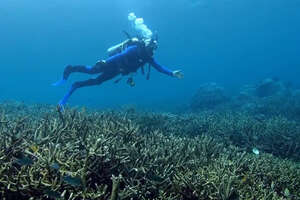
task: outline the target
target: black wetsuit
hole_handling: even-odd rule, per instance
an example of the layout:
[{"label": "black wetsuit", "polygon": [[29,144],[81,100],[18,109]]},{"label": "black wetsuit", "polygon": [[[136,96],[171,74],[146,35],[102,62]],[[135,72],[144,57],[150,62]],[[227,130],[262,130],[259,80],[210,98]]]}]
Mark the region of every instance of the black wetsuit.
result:
[{"label": "black wetsuit", "polygon": [[81,65],[77,66],[67,66],[64,71],[63,80],[67,80],[70,74],[74,72],[78,72],[92,74],[96,74],[101,73],[97,78],[89,79],[84,81],[80,81],[73,83],[70,89],[60,102],[59,101],[60,106],[64,106],[71,95],[75,90],[81,87],[89,86],[98,85],[102,83],[115,77],[120,74],[124,75],[128,75],[130,73],[135,72],[141,67],[148,63],[160,72],[168,75],[173,76],[172,71],[165,67],[157,63],[153,57],[153,52],[149,52],[144,45],[139,45],[135,44],[135,45],[128,46],[125,50],[110,57],[103,62],[96,63],[93,67]]}]

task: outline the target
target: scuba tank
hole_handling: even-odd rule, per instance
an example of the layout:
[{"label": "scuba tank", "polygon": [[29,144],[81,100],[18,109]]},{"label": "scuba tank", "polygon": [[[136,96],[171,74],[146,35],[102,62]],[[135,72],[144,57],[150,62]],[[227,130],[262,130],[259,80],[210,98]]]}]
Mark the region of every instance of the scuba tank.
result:
[{"label": "scuba tank", "polygon": [[140,43],[140,40],[139,39],[135,37],[132,37],[125,31],[122,32],[127,36],[128,39],[114,46],[110,47],[107,51],[108,55],[111,56],[116,55],[114,54],[120,53],[129,46],[132,45]]},{"label": "scuba tank", "polygon": [[124,41],[123,42],[111,47],[107,50],[108,55],[111,56],[112,56],[123,51],[128,45],[127,45],[129,41],[129,39],[128,39]]},{"label": "scuba tank", "polygon": [[[131,37],[127,32],[123,31],[126,36],[127,36],[127,40],[124,41],[118,44],[111,47],[107,50],[108,55],[111,56],[115,55],[122,52],[125,49],[129,46],[134,44],[141,45],[148,45],[145,43],[150,43],[151,45],[154,40],[152,37],[153,35],[152,31],[150,30],[144,22],[143,18],[137,18],[134,13],[129,13],[128,18],[129,22],[130,21],[131,25],[135,30],[137,34],[137,37]],[[132,77],[132,76],[128,78],[127,82],[132,88],[135,84]],[[151,68],[150,64],[148,64],[148,69],[146,77],[148,81],[150,77],[150,72]],[[141,66],[141,71],[144,76],[145,73],[144,66]],[[118,78],[120,79],[115,80],[115,83],[117,83],[123,78]],[[156,35],[156,40],[157,38],[157,33]]]}]

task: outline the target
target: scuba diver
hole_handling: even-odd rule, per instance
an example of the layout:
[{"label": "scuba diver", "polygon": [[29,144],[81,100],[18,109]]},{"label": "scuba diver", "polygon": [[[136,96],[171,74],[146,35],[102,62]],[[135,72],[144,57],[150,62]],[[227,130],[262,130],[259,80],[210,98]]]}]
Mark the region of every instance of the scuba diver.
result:
[{"label": "scuba diver", "polygon": [[[152,32],[144,23],[142,18],[136,18],[135,13],[129,13],[128,19],[132,24],[138,33],[138,37],[132,37],[126,32],[128,39],[121,43],[108,49],[108,53],[109,57],[105,60],[98,61],[94,66],[76,65],[75,66],[69,65],[65,67],[62,79],[53,84],[54,87],[63,84],[67,80],[71,73],[78,72],[90,74],[100,74],[98,77],[73,83],[66,95],[59,101],[58,108],[62,110],[73,92],[79,88],[89,86],[98,85],[119,75],[124,76],[128,76],[127,82],[130,86],[134,86],[135,84],[132,77],[132,73],[135,73],[140,67],[143,75],[144,73],[144,65],[148,63],[148,70],[147,79],[149,79],[150,67],[152,66],[158,71],[167,75],[181,79],[183,76],[181,70],[172,71],[165,67],[157,63],[153,56],[154,52],[157,48],[157,35],[154,39]],[[115,83],[119,82],[122,78],[115,80]]]}]

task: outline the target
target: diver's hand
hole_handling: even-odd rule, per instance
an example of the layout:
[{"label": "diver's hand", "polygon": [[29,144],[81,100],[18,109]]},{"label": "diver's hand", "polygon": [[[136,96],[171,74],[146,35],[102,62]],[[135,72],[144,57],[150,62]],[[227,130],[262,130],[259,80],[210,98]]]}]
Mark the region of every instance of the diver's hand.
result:
[{"label": "diver's hand", "polygon": [[182,72],[180,71],[182,70],[176,70],[174,71],[173,72],[173,76],[179,79],[182,79],[184,76]]}]

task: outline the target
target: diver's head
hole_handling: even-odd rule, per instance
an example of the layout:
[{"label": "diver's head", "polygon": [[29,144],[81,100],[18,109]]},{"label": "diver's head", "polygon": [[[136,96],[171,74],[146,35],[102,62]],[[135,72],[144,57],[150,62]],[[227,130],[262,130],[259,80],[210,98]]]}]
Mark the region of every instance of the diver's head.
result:
[{"label": "diver's head", "polygon": [[150,52],[154,52],[158,47],[158,44],[157,40],[156,40],[152,38],[148,38],[150,39],[146,39],[144,40],[146,49]]}]

